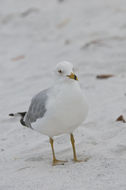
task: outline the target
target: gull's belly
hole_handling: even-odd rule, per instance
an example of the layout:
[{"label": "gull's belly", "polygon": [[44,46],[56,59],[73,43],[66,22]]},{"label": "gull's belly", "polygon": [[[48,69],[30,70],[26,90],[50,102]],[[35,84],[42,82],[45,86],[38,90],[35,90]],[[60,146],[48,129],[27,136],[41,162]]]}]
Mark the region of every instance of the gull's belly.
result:
[{"label": "gull's belly", "polygon": [[[64,125],[64,128],[69,126],[70,127],[78,125],[85,119],[86,112],[87,108],[86,105],[86,101],[85,103],[83,97],[77,98],[72,97],[68,99],[66,100],[68,101],[63,100],[64,104],[61,104],[57,105],[57,109],[54,115],[55,118],[56,116],[58,121]],[[57,117],[58,115],[60,117]]]}]

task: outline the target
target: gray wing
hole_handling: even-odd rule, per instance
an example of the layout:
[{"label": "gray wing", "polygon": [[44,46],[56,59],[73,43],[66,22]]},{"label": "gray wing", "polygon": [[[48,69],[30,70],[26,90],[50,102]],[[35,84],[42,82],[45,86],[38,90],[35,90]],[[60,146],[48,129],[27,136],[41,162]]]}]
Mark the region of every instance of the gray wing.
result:
[{"label": "gray wing", "polygon": [[48,98],[48,95],[49,89],[45,89],[47,90],[44,90],[39,93],[35,96],[33,97],[28,111],[25,117],[25,124],[29,127],[31,127],[31,123],[36,121],[38,118],[42,118],[46,112],[46,102]]}]

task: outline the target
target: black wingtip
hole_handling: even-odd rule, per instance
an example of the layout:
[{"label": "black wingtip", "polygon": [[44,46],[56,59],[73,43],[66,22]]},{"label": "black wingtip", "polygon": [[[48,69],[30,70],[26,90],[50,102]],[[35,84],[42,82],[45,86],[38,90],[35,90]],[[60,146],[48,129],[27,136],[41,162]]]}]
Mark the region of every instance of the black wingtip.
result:
[{"label": "black wingtip", "polygon": [[9,116],[14,116],[14,114],[12,113],[10,113]]},{"label": "black wingtip", "polygon": [[24,117],[26,113],[27,112],[18,112],[17,114],[21,115],[21,117]]}]

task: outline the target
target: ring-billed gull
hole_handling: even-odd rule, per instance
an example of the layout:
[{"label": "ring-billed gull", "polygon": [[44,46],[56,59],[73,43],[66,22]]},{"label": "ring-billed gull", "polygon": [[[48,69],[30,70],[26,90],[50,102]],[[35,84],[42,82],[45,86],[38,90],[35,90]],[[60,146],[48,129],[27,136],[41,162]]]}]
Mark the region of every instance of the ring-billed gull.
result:
[{"label": "ring-billed gull", "polygon": [[[20,119],[21,124],[33,129],[39,132],[48,136],[49,136],[51,146],[52,150],[53,160],[53,165],[61,164],[65,162],[63,161],[57,160],[55,155],[53,143],[53,137],[64,133],[70,134],[70,139],[72,144],[74,161],[76,162],[80,161],[77,158],[75,146],[75,142],[73,134],[74,129],[75,129],[84,121],[86,117],[88,112],[88,108],[87,103],[80,87],[77,76],[74,73],[74,69],[72,63],[65,61],[59,63],[56,67],[55,72],[56,80],[55,85],[50,88],[44,90],[39,93],[33,97],[29,108],[27,112],[19,112],[18,115],[22,116],[21,117],[21,121]],[[15,116],[16,114],[10,114],[10,116]]]}]

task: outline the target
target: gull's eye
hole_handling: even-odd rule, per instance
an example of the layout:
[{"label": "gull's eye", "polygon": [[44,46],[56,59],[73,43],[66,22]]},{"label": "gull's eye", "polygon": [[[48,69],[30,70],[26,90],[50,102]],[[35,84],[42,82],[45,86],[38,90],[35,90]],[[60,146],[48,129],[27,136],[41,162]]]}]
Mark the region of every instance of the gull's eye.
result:
[{"label": "gull's eye", "polygon": [[58,70],[59,73],[62,73],[62,70]]}]

